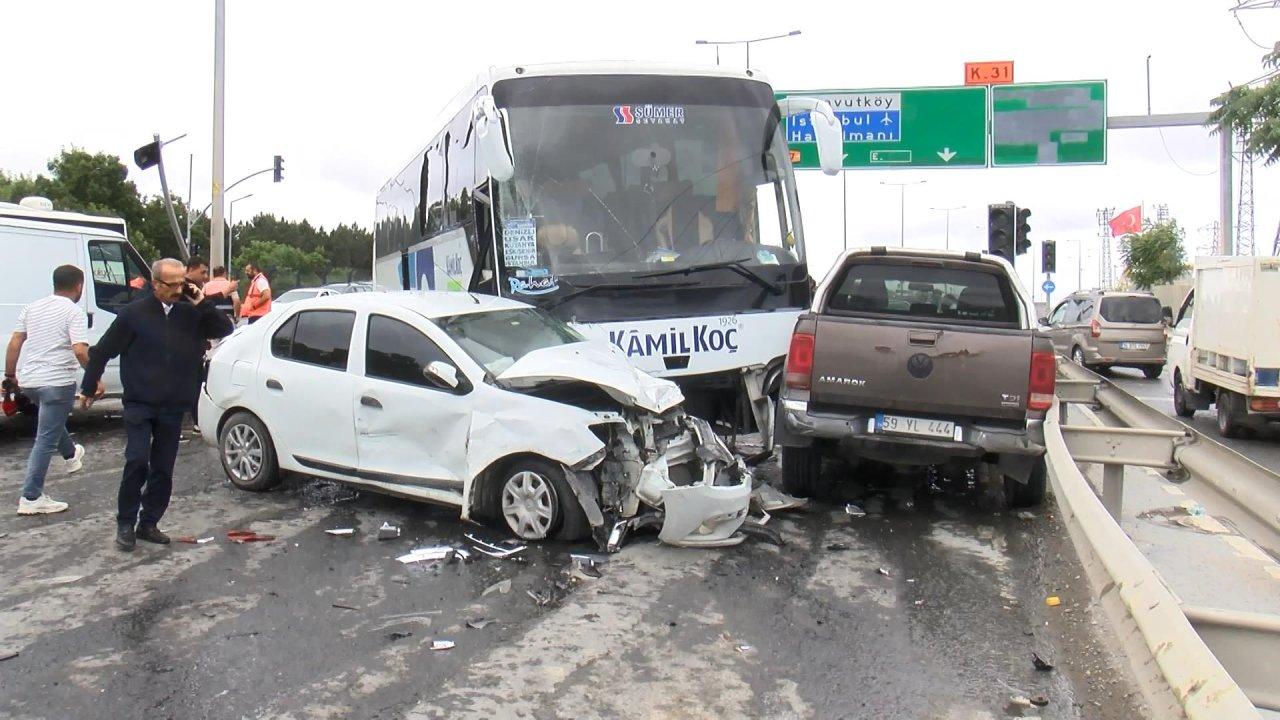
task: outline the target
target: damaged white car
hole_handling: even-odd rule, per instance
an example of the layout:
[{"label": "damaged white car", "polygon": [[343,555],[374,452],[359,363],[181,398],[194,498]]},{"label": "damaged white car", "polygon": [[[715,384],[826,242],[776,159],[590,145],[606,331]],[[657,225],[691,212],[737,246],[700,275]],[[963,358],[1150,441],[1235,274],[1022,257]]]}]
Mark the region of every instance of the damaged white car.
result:
[{"label": "damaged white car", "polygon": [[518,538],[577,540],[590,534],[605,549],[614,549],[629,530],[648,523],[660,525],[659,539],[672,545],[713,546],[736,543],[750,503],[751,475],[702,420],[684,414],[678,386],[639,371],[611,346],[586,340],[569,326],[527,305],[507,299],[456,293],[353,293],[297,302],[230,336],[212,355],[199,405],[199,423],[207,441],[217,446],[225,472],[238,488],[261,491],[277,484],[282,471],[294,471],[403,497],[460,507],[463,518],[500,518]]}]

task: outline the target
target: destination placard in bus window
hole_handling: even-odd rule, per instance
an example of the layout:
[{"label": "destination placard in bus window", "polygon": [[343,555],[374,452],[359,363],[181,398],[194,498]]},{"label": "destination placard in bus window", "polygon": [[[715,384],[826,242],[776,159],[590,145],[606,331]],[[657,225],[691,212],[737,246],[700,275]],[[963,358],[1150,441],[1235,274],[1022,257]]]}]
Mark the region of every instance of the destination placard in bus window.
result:
[{"label": "destination placard in bus window", "polygon": [[537,265],[536,221],[532,217],[507,219],[503,224],[503,254],[504,264],[508,267],[532,267]]}]

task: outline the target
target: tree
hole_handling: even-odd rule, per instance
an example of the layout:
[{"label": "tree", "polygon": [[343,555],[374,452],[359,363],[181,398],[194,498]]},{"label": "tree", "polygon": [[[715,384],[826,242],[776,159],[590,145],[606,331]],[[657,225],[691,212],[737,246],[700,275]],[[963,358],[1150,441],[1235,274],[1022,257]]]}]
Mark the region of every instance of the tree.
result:
[{"label": "tree", "polygon": [[1263,56],[1262,63],[1269,72],[1269,77],[1258,86],[1244,85],[1232,87],[1211,101],[1216,108],[1211,114],[1208,121],[1213,133],[1226,132],[1244,137],[1246,151],[1263,158],[1268,165],[1280,160],[1280,46]]},{"label": "tree", "polygon": [[1189,270],[1183,245],[1184,232],[1175,221],[1171,221],[1153,225],[1140,233],[1128,235],[1121,241],[1121,250],[1128,277],[1138,289],[1148,290],[1155,285],[1173,282]]}]

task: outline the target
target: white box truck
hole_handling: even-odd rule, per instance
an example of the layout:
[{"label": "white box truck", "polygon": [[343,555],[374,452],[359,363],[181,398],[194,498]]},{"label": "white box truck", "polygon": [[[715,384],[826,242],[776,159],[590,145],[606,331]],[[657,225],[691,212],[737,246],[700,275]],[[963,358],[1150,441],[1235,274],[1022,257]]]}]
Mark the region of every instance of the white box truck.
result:
[{"label": "white box truck", "polygon": [[[127,239],[125,223],[122,219],[51,210],[49,202],[30,199],[22,204],[0,202],[0,265],[3,271],[0,287],[0,346],[6,345],[23,306],[52,292],[52,272],[62,264],[74,265],[85,271],[86,281],[80,304],[87,314],[90,343],[96,343],[112,322],[119,308],[149,290],[150,272],[142,257]],[[122,394],[117,360],[109,363],[103,378],[108,397]]]},{"label": "white box truck", "polygon": [[1236,437],[1246,429],[1280,421],[1280,257],[1199,257],[1195,261],[1194,284],[1177,313],[1167,346],[1176,413],[1183,417],[1192,417],[1197,410],[1216,406],[1218,430],[1223,437]]}]

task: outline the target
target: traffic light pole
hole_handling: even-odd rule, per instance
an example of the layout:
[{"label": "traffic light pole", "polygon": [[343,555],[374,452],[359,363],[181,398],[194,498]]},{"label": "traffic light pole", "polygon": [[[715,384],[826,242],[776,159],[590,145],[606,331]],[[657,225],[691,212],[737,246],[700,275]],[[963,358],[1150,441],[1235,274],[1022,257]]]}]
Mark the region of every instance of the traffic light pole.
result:
[{"label": "traffic light pole", "polygon": [[215,27],[214,50],[212,179],[211,183],[212,205],[209,257],[223,258],[224,253],[223,201],[225,189],[222,187],[224,179],[224,131],[225,109],[225,0],[215,0]]}]

